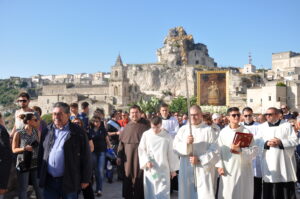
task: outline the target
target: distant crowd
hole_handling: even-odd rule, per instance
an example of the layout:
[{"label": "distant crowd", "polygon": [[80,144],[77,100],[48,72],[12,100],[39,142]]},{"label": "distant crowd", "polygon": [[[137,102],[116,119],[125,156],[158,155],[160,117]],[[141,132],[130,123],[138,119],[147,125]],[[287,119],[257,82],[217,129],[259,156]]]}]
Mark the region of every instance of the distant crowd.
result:
[{"label": "distant crowd", "polygon": [[110,184],[117,180],[122,182],[122,197],[128,199],[159,199],[170,198],[172,194],[176,193],[180,199],[216,198],[235,199],[273,199],[296,199],[296,192],[300,190],[300,148],[299,144],[300,118],[297,112],[290,112],[287,104],[280,107],[271,107],[263,114],[254,114],[250,107],[246,107],[241,110],[236,107],[229,107],[226,114],[202,112],[199,106],[195,105],[191,106],[188,113],[170,112],[168,104],[161,104],[157,113],[146,114],[136,105],[131,106],[128,111],[122,110],[113,110],[106,119],[104,109],[98,108],[91,114],[89,102],[67,104],[63,102],[57,102],[53,107],[52,114],[52,122],[48,124],[42,119],[42,110],[39,106],[30,107],[30,96],[26,92],[19,94],[17,101],[20,108],[15,113],[15,123],[11,132],[6,131],[4,119],[0,112],[0,198],[13,198],[17,196],[21,199],[29,198],[34,190],[36,199],[77,199],[81,193],[85,199],[92,199],[103,196],[103,184],[105,180]]}]

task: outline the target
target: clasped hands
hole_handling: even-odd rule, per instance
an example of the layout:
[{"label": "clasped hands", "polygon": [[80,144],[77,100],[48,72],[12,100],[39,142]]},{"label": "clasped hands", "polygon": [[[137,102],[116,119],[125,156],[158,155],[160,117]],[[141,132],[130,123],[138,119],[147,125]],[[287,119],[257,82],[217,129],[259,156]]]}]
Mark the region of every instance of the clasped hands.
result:
[{"label": "clasped hands", "polygon": [[281,144],[281,140],[275,137],[276,138],[271,139],[267,141],[267,146],[272,147],[276,147]]},{"label": "clasped hands", "polygon": [[[190,156],[189,160],[192,165],[195,165],[200,163],[200,161],[198,157],[196,156]],[[187,138],[187,144],[193,144],[194,140],[193,136],[191,135],[190,134]]]}]

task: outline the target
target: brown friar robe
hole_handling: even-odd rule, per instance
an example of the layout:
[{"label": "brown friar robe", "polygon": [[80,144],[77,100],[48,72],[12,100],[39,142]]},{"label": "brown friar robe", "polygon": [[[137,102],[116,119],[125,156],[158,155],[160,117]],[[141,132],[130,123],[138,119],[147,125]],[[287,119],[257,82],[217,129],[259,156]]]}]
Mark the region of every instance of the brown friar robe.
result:
[{"label": "brown friar robe", "polygon": [[125,172],[125,176],[123,180],[123,198],[144,198],[143,191],[143,174],[142,170],[140,170],[138,154],[138,147],[143,133],[150,128],[150,124],[148,120],[142,118],[137,122],[130,121],[126,126],[121,134],[119,138],[120,140],[118,150],[118,157],[121,158],[122,162],[124,165]]}]

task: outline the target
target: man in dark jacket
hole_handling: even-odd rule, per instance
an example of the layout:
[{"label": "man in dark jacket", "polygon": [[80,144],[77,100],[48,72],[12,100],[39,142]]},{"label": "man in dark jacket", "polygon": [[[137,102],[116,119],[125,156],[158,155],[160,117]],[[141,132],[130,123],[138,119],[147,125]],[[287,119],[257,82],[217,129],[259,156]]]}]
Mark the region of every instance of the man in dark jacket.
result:
[{"label": "man in dark jacket", "polygon": [[6,191],[9,177],[11,165],[12,163],[12,153],[10,144],[9,135],[7,131],[4,126],[0,125],[0,199]]},{"label": "man in dark jacket", "polygon": [[48,132],[43,137],[42,149],[40,154],[42,157],[40,172],[40,183],[41,187],[44,187],[44,199],[58,199],[63,198],[74,199],[78,199],[78,191],[87,187],[91,178],[92,172],[92,167],[91,154],[86,133],[75,124],[71,123],[69,120],[70,112],[70,108],[68,104],[61,102],[59,102],[54,105],[53,114],[53,124],[48,126]]}]

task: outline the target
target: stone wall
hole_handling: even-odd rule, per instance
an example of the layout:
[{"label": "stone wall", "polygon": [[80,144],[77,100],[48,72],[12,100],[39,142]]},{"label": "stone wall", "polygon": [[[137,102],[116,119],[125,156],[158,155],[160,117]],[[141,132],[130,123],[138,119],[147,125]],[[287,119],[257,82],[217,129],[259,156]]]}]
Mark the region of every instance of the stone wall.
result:
[{"label": "stone wall", "polygon": [[[186,96],[185,68],[181,66],[174,66],[170,67],[165,65],[158,64],[154,65],[134,65],[128,66],[127,76],[129,80],[129,83],[133,89],[129,89],[130,91],[134,89],[143,93],[151,92],[157,96],[162,96],[164,91],[169,91],[172,95],[177,96]],[[195,95],[195,78],[194,71],[193,67],[189,66],[187,68],[188,86],[190,96]]]}]

